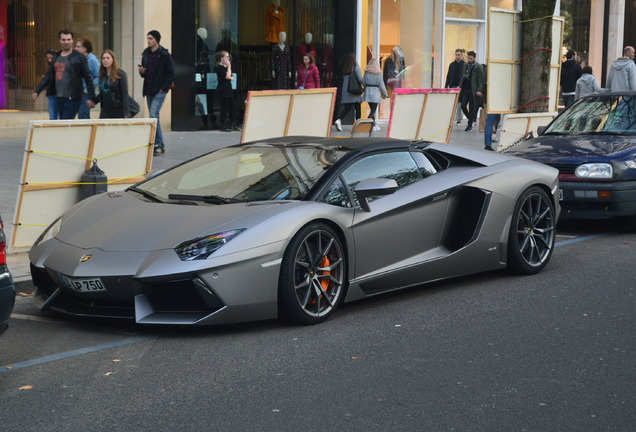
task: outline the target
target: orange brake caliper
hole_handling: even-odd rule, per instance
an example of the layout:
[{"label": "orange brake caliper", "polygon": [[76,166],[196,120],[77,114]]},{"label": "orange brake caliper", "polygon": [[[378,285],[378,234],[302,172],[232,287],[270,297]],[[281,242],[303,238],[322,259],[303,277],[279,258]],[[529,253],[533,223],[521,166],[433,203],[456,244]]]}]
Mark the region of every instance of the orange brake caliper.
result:
[{"label": "orange brake caliper", "polygon": [[[330,281],[326,278],[322,278],[321,283],[322,289],[326,292],[329,286]],[[325,256],[320,264],[320,267],[328,267],[330,264],[330,260]],[[330,274],[330,270],[323,270],[320,275],[328,275]]]}]

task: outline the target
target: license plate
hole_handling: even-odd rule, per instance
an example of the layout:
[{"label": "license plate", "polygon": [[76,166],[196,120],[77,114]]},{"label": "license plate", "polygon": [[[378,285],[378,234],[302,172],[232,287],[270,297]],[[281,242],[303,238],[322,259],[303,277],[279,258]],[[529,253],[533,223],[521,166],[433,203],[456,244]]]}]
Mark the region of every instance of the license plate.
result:
[{"label": "license plate", "polygon": [[106,291],[106,289],[100,278],[82,279],[70,278],[62,275],[62,279],[66,285],[68,287],[79,292],[93,292]]},{"label": "license plate", "polygon": [[563,199],[563,190],[559,189],[558,191],[558,195],[559,201],[562,201]]}]

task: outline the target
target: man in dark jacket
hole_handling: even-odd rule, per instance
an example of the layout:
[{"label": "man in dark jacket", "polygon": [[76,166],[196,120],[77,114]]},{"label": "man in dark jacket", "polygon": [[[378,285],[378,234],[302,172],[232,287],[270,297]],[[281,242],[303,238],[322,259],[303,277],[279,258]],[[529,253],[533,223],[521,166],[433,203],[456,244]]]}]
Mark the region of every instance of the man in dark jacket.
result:
[{"label": "man in dark jacket", "polygon": [[471,131],[479,110],[482,104],[482,100],[485,86],[484,74],[482,65],[476,61],[476,51],[469,51],[467,54],[467,63],[462,81],[460,97],[461,99],[461,108],[464,114],[468,119],[468,125],[464,131]]},{"label": "man in dark jacket", "polygon": [[[455,58],[453,62],[449,65],[448,72],[446,78],[445,84],[445,88],[459,88],[461,85],[463,77],[465,70],[466,64],[463,59],[463,50],[459,48],[455,50]],[[457,124],[461,124],[462,114],[461,108],[458,103],[456,115]]]},{"label": "man in dark jacket", "polygon": [[149,113],[149,117],[157,119],[154,155],[160,155],[166,152],[159,120],[159,113],[168,92],[171,88],[174,80],[174,67],[172,58],[168,50],[163,47],[159,44],[161,37],[160,33],[156,29],[147,33],[147,41],[148,47],[142,53],[142,63],[139,67],[139,73],[144,78],[143,89],[143,95],[146,96]]},{"label": "man in dark jacket", "polygon": [[562,96],[565,107],[567,107],[573,103],[575,99],[576,83],[578,79],[582,76],[582,68],[576,61],[576,52],[570,49],[566,54],[566,61],[562,63],[560,83]]},{"label": "man in dark jacket", "polygon": [[31,96],[33,100],[37,99],[41,91],[47,88],[49,95],[55,95],[58,103],[60,119],[73,119],[77,115],[84,92],[82,81],[85,82],[89,98],[94,97],[94,85],[93,80],[86,57],[73,49],[73,32],[65,29],[59,31],[58,35],[62,49],[53,59],[49,68]]}]

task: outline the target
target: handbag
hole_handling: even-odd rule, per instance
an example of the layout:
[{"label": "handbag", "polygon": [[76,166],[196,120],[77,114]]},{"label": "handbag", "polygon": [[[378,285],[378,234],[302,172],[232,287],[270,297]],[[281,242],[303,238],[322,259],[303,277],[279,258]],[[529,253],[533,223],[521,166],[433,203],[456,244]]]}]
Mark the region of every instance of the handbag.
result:
[{"label": "handbag", "polygon": [[131,118],[138,114],[140,111],[140,105],[133,98],[129,96],[128,101],[129,99],[129,106],[130,116]]},{"label": "handbag", "polygon": [[364,89],[362,85],[358,79],[355,73],[355,67],[354,69],[349,76],[348,91],[350,93],[357,95],[361,95],[364,93]]}]

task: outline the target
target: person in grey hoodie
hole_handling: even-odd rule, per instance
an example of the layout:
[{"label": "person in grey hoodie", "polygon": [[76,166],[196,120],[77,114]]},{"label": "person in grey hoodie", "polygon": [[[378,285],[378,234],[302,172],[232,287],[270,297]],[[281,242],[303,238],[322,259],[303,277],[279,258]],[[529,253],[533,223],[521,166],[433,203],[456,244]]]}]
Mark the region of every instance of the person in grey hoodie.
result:
[{"label": "person in grey hoodie", "polygon": [[575,101],[582,97],[590,95],[597,94],[605,90],[600,87],[600,86],[596,78],[593,74],[593,70],[591,66],[585,66],[582,70],[582,76],[578,79],[576,83],[575,96]]},{"label": "person in grey hoodie", "polygon": [[622,91],[632,91],[636,90],[636,64],[634,63],[635,49],[631,46],[626,46],[623,51],[623,56],[614,61],[609,70],[606,86],[608,88],[613,92]]}]

